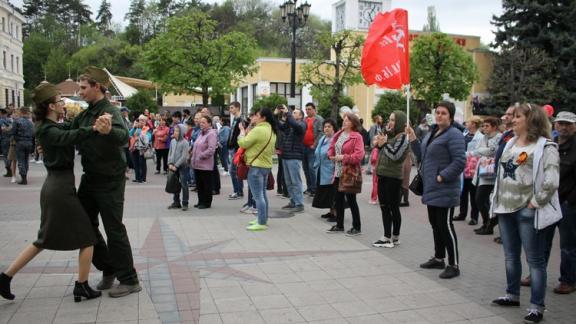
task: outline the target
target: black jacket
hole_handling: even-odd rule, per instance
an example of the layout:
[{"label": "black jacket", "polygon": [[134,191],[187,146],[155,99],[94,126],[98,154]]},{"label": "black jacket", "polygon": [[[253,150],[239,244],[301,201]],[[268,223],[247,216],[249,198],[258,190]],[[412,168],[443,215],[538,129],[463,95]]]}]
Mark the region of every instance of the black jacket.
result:
[{"label": "black jacket", "polygon": [[293,117],[291,112],[287,114],[287,120],[280,123],[280,129],[284,134],[282,145],[282,158],[286,160],[291,159],[303,160],[304,148],[303,140],[306,130],[306,125],[304,121],[296,121]]},{"label": "black jacket", "polygon": [[558,190],[559,194],[560,203],[567,201],[572,207],[576,207],[576,135],[573,135],[569,140],[562,144],[558,148],[560,159],[560,182]]},{"label": "black jacket", "polygon": [[248,123],[246,119],[242,114],[238,118],[234,118],[234,119],[230,121],[232,122],[230,135],[228,139],[228,148],[231,150],[236,150],[239,148],[238,143],[238,137],[240,132],[239,123],[240,122],[244,123],[244,127],[246,128],[248,127]]}]

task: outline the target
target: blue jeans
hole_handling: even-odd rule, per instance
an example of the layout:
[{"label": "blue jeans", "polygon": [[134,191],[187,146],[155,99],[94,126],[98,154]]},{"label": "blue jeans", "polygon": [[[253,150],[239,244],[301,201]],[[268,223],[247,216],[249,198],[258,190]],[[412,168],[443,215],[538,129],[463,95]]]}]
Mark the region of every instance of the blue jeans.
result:
[{"label": "blue jeans", "polygon": [[26,176],[29,168],[29,162],[30,154],[34,151],[33,146],[31,142],[26,142],[24,143],[16,143],[15,147],[18,167],[19,172],[21,176]]},{"label": "blue jeans", "polygon": [[5,167],[7,170],[11,168],[10,167],[11,161],[8,160],[8,153],[10,145],[10,144],[9,140],[2,140],[0,145],[2,146],[0,148],[3,156],[3,160],[5,165]]},{"label": "blue jeans", "polygon": [[295,206],[303,206],[303,198],[302,183],[300,173],[302,166],[302,161],[295,159],[284,159],[283,164],[285,181],[290,197],[290,203]]},{"label": "blue jeans", "polygon": [[[243,195],[243,181],[237,178],[237,168],[235,164],[231,162],[230,166],[230,170],[229,171],[233,187],[233,191],[239,195]],[[230,151],[230,160],[232,161],[234,156],[236,152],[237,151],[233,149],[231,150]]]},{"label": "blue jeans", "polygon": [[141,155],[139,150],[134,150],[131,154],[134,166],[135,176],[135,180],[138,182],[142,182],[146,181],[147,169],[146,159],[145,159],[143,155]]},{"label": "blue jeans", "polygon": [[266,190],[268,175],[271,171],[271,169],[251,166],[248,173],[248,182],[249,188],[252,193],[258,212],[258,223],[261,225],[267,225],[269,202],[266,194]]},{"label": "blue jeans", "polygon": [[564,202],[561,207],[563,217],[559,224],[561,258],[560,269],[560,276],[559,281],[571,285],[576,285],[576,207],[571,206],[566,202]]},{"label": "blue jeans", "polygon": [[544,302],[545,298],[547,274],[546,270],[547,264],[546,256],[548,231],[555,229],[552,226],[541,230],[534,229],[534,219],[535,211],[532,209],[525,208],[513,213],[507,214],[498,214],[498,218],[505,257],[507,284],[507,293],[516,296],[520,296],[520,282],[522,273],[521,254],[521,250],[523,246],[526,255],[526,259],[530,269],[531,283],[531,297],[530,301],[532,305],[541,308],[546,304]]},{"label": "blue jeans", "polygon": [[221,164],[224,169],[224,171],[228,172],[229,168],[229,155],[228,148],[226,143],[224,143],[220,148],[220,160]]},{"label": "blue jeans", "polygon": [[[182,202],[181,204],[184,206],[188,206],[189,198],[189,187],[188,189],[189,174],[190,174],[188,166],[183,166],[178,169],[179,174],[179,178],[181,186],[182,198]],[[180,193],[177,193],[173,195],[173,199],[174,203],[180,204],[180,197]]]},{"label": "blue jeans", "polygon": [[315,155],[315,150],[309,147],[305,147],[304,149],[303,168],[305,176],[307,186],[307,190],[314,193],[316,190],[316,175],[317,173],[314,167]]}]

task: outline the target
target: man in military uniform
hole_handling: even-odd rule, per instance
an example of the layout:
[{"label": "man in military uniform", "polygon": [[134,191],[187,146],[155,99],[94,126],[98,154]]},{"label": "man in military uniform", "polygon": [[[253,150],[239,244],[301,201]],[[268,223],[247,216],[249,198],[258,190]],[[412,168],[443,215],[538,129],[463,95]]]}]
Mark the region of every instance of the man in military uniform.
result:
[{"label": "man in military uniform", "polygon": [[10,140],[11,136],[9,135],[12,124],[12,120],[9,116],[7,110],[2,108],[0,111],[0,152],[2,153],[5,167],[6,169],[6,174],[2,175],[5,177],[12,177],[12,172],[10,166],[11,162],[8,159],[8,153],[10,144]]},{"label": "man in military uniform", "polygon": [[[88,67],[84,74],[80,76],[80,95],[89,105],[87,109],[83,111],[73,120],[72,129],[92,125],[102,115],[108,116],[108,129],[104,135],[91,137],[78,146],[84,173],[78,189],[78,196],[84,208],[90,217],[99,242],[94,247],[93,263],[97,269],[103,271],[103,278],[96,288],[103,290],[112,288],[109,292],[110,297],[121,297],[142,290],[133,263],[132,251],[126,229],[122,221],[125,187],[125,180],[126,161],[123,149],[129,138],[128,130],[123,121],[119,110],[109,102],[105,96],[106,86],[109,81],[108,74],[101,69],[94,67]],[[99,232],[99,216],[100,214],[108,239],[107,243]],[[121,283],[112,289],[115,278]]]},{"label": "man in military uniform", "polygon": [[30,118],[30,111],[28,107],[23,107],[19,109],[20,117],[14,121],[11,132],[12,136],[16,143],[15,147],[19,173],[20,173],[21,179],[17,184],[23,185],[27,185],[27,175],[29,167],[29,161],[30,155],[33,151],[34,126]]}]

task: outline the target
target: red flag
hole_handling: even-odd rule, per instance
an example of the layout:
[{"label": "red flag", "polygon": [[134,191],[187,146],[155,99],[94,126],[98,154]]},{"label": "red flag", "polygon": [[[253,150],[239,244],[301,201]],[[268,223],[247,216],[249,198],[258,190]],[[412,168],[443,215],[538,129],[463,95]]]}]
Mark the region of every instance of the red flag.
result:
[{"label": "red flag", "polygon": [[378,14],[371,25],[363,48],[361,63],[361,71],[366,84],[371,85],[376,83],[379,87],[393,89],[401,89],[402,86],[410,83],[409,50],[408,11],[401,9],[394,9],[392,11]]}]

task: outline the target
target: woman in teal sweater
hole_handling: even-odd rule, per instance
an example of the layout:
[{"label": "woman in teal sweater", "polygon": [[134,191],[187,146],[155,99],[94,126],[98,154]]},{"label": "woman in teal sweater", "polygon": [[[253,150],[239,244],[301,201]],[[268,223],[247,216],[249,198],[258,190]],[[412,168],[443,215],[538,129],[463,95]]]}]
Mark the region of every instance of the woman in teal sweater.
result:
[{"label": "woman in teal sweater", "polygon": [[247,229],[250,231],[259,231],[267,229],[268,210],[269,205],[266,190],[267,180],[272,167],[272,157],[275,151],[276,133],[276,124],[271,109],[264,108],[255,112],[251,118],[251,123],[255,125],[248,133],[242,124],[240,124],[240,133],[238,137],[238,145],[245,149],[245,162],[250,168],[248,175],[248,185],[255,201],[258,212],[258,216],[257,220],[251,221]]}]

